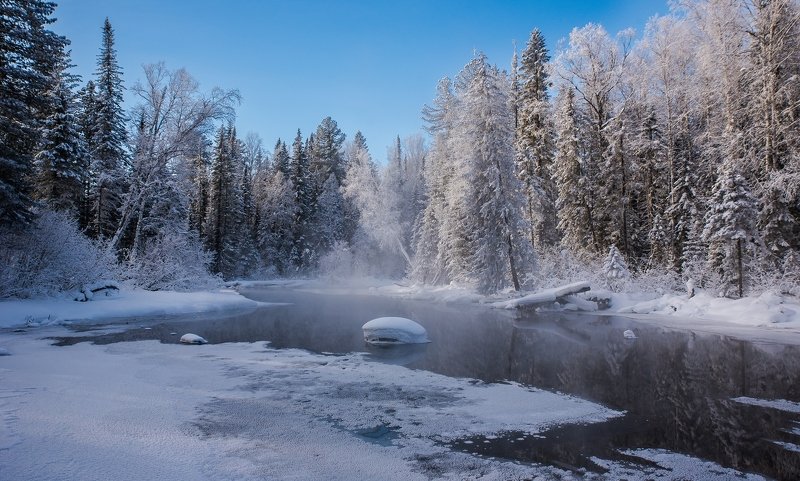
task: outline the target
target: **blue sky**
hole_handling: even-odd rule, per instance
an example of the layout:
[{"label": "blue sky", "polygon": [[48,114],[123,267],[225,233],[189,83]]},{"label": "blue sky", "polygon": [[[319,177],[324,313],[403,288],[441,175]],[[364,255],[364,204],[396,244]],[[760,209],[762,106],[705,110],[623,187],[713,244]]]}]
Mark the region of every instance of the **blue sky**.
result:
[{"label": "blue sky", "polygon": [[363,131],[375,160],[384,161],[387,147],[397,134],[403,137],[421,130],[420,109],[434,97],[436,84],[441,77],[455,75],[477,49],[486,53],[492,62],[506,67],[511,61],[513,40],[523,49],[533,27],[542,30],[552,54],[572,28],[591,22],[603,24],[611,34],[631,26],[640,33],[650,16],[668,13],[667,0],[506,1],[415,0],[411,1],[227,0],[60,0],[53,29],[70,39],[75,72],[88,79],[94,71],[104,17],[108,16],[115,30],[118,58],[128,87],[141,77],[142,65],[164,60],[169,68],[185,67],[208,92],[213,86],[238,89],[243,97],[236,114],[239,133],[258,132],[270,152],[278,136],[290,143],[299,127],[306,136],[326,116],[332,116],[349,138],[359,129]]}]

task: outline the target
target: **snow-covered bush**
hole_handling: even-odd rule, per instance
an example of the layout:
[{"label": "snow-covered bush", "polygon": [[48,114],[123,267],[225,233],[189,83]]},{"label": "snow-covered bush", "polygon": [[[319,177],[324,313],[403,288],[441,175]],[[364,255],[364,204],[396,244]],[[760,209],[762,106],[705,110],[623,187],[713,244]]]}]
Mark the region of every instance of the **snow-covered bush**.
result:
[{"label": "snow-covered bush", "polygon": [[607,256],[604,261],[602,270],[606,279],[607,284],[610,289],[614,291],[620,291],[625,289],[630,281],[631,275],[626,262],[621,253],[614,244],[612,245]]},{"label": "snow-covered bush", "polygon": [[79,229],[76,222],[67,214],[48,210],[43,210],[32,225],[18,232],[7,229],[0,231],[0,297],[15,297],[24,298],[51,295],[61,292],[78,290],[81,286],[103,279],[116,277],[115,257],[109,251],[85,236]]},{"label": "snow-covered bush", "polygon": [[585,258],[577,256],[569,250],[556,248],[546,248],[539,251],[535,272],[526,276],[525,285],[534,288],[550,288],[581,281],[587,281],[594,286],[605,283],[600,273],[600,264],[599,259]]},{"label": "snow-covered bush", "polygon": [[204,249],[198,237],[193,231],[188,232],[169,232],[148,241],[141,254],[130,260],[126,266],[126,278],[138,287],[148,290],[172,290],[183,291],[210,288],[221,285],[221,278],[209,274],[208,268],[213,260],[213,254]]}]

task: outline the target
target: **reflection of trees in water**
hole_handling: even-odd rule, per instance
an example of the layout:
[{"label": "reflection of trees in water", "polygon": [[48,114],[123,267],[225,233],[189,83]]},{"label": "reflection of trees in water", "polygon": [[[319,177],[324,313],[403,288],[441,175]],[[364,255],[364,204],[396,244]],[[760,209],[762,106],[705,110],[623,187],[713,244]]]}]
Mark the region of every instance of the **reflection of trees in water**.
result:
[{"label": "reflection of trees in water", "polygon": [[649,427],[616,436],[611,441],[621,447],[653,447],[688,453],[740,469],[762,471],[781,478],[796,478],[800,473],[800,454],[784,450],[769,441],[786,436],[781,430],[787,428],[796,416],[783,412],[743,405],[729,400],[742,395],[771,399],[800,400],[800,350],[792,346],[764,349],[754,344],[721,336],[662,330],[654,327],[638,327],[639,339],[630,342],[622,337],[623,327],[608,327],[610,321],[585,318],[556,318],[518,323],[514,328],[510,377],[524,383],[575,394],[625,411]]}]

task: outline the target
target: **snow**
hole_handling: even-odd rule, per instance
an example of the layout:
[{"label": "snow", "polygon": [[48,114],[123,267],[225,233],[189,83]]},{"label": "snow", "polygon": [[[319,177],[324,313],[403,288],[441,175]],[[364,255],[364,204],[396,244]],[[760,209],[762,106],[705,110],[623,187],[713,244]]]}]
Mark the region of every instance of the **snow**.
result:
[{"label": "snow", "polygon": [[731,399],[739,403],[762,407],[770,408],[787,412],[797,413],[800,414],[800,403],[781,399],[771,400],[746,397],[739,397]]},{"label": "snow", "polygon": [[180,342],[184,344],[206,344],[209,342],[202,337],[198,335],[190,333],[186,333],[180,338]]},{"label": "snow", "polygon": [[686,295],[666,294],[654,299],[639,301],[631,297],[617,296],[613,299],[615,313],[655,314],[687,319],[705,319],[749,326],[768,326],[774,328],[800,329],[800,301],[795,298],[778,295],[772,292],[766,292],[756,297],[747,297],[739,299],[730,299],[713,296],[701,290],[689,299]]},{"label": "snow", "polygon": [[427,336],[427,332],[424,327],[412,320],[400,317],[381,317],[369,321],[362,326],[365,341],[372,344],[381,345],[426,343],[430,342]]},{"label": "snow", "polygon": [[74,321],[88,322],[109,320],[114,318],[188,314],[255,308],[264,304],[247,298],[230,289],[224,289],[211,292],[182,292],[131,290],[123,290],[113,296],[95,296],[93,300],[86,302],[77,302],[70,299],[50,298],[0,301],[0,327],[35,326],[66,323]]},{"label": "snow", "polygon": [[9,356],[10,354],[10,353],[7,348],[1,347],[0,348],[0,356]]},{"label": "snow", "polygon": [[[153,341],[130,342],[101,346],[88,343],[56,348],[32,333],[3,334],[0,339],[9,342],[15,353],[0,363],[0,471],[5,479],[47,480],[52,479],[168,479],[172,480],[283,479],[384,479],[388,480],[444,478],[516,479],[562,471],[551,467],[521,465],[478,458],[443,447],[442,441],[513,429],[536,434],[555,424],[600,422],[622,414],[584,400],[514,384],[486,384],[367,360],[367,355],[328,356],[297,350],[276,350],[261,342],[208,345],[199,350]],[[388,440],[371,440],[357,433],[383,426],[393,435]],[[49,335],[65,329],[58,326],[44,328]]]},{"label": "snow", "polygon": [[517,308],[521,306],[534,305],[554,302],[560,298],[566,297],[571,295],[590,290],[590,284],[587,282],[578,282],[571,284],[549,289],[542,290],[519,298],[493,303],[493,307],[508,309]]},{"label": "snow", "polygon": [[627,339],[636,339],[637,337],[635,333],[631,330],[625,330],[623,333],[624,338]]},{"label": "snow", "polygon": [[606,475],[608,479],[649,480],[689,480],[720,481],[740,480],[749,481],[760,481],[766,479],[761,476],[748,473],[742,473],[735,470],[721,466],[715,463],[690,456],[659,449],[635,449],[622,451],[623,454],[640,458],[656,464],[651,467],[645,468],[643,472],[636,469],[627,462],[610,461],[592,457],[593,462],[609,470]]}]

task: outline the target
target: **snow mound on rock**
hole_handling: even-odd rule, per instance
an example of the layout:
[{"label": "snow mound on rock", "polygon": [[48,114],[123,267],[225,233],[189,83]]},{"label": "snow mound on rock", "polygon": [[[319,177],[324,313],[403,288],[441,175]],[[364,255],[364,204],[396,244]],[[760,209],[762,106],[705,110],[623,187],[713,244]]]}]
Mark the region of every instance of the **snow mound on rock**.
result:
[{"label": "snow mound on rock", "polygon": [[206,344],[208,341],[202,337],[198,335],[190,333],[186,333],[180,338],[180,342],[184,344],[194,344],[198,345],[202,344]]},{"label": "snow mound on rock", "polygon": [[431,341],[427,338],[427,333],[424,327],[412,320],[400,317],[382,317],[371,320],[363,325],[364,338],[367,343],[379,345],[406,344],[426,343]]}]

